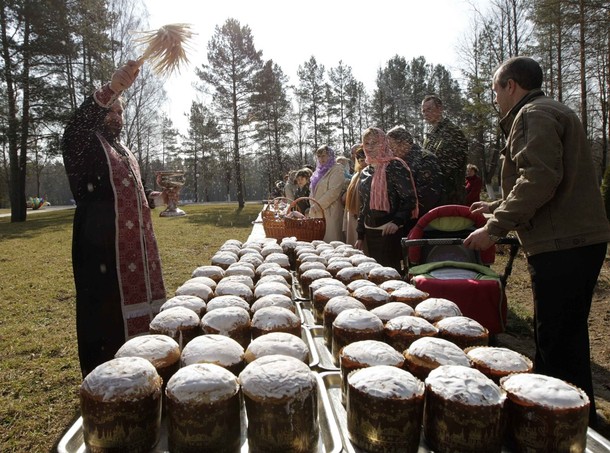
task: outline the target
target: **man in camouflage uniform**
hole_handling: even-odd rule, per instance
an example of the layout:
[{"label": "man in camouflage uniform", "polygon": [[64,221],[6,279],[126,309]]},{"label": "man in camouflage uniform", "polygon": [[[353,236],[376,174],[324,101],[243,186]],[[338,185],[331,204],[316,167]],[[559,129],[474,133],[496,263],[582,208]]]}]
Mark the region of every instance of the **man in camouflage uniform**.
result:
[{"label": "man in camouflage uniform", "polygon": [[428,95],[422,100],[421,111],[424,119],[430,126],[422,147],[436,155],[443,175],[443,192],[440,204],[465,204],[465,195],[464,181],[468,152],[468,142],[463,132],[449,120],[443,117],[443,105],[441,99],[433,95]]},{"label": "man in camouflage uniform", "polygon": [[[419,217],[423,216],[431,209],[440,205],[443,187],[443,177],[437,157],[432,153],[421,148],[418,144],[414,143],[412,135],[408,132],[404,126],[396,126],[389,130],[387,134],[389,145],[395,156],[404,160],[408,165],[411,170],[415,183],[418,197],[419,209]],[[405,237],[415,222],[414,223],[405,226]]]}]

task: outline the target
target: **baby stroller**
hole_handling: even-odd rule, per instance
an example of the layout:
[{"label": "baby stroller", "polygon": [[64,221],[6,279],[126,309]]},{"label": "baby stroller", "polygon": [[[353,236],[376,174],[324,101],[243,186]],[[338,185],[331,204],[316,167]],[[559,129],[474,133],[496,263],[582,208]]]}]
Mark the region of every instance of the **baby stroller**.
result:
[{"label": "baby stroller", "polygon": [[510,245],[510,250],[504,274],[500,275],[490,268],[495,259],[495,245],[486,250],[479,252],[468,249],[463,246],[463,241],[472,231],[486,224],[486,218],[481,214],[473,214],[467,206],[455,205],[445,205],[433,209],[420,218],[416,224],[402,241],[406,279],[432,297],[448,299],[457,304],[464,315],[479,322],[493,335],[505,331],[507,319],[507,300],[505,292],[506,281],[512,271],[512,265],[520,244],[515,237],[503,239],[498,243]]}]

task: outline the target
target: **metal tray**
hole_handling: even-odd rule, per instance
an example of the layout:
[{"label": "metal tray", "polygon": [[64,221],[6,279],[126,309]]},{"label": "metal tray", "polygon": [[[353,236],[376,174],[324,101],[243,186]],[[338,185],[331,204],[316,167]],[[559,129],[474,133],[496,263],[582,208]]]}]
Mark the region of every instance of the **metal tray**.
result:
[{"label": "metal tray", "polygon": [[[319,374],[324,390],[328,393],[328,398],[333,409],[336,423],[341,434],[343,444],[344,452],[349,453],[366,453],[365,451],[353,445],[349,439],[347,428],[347,415],[346,410],[341,401],[341,376],[340,372],[330,372],[323,372]],[[594,430],[589,428],[587,434],[587,442],[586,453],[606,453],[610,452],[610,442]],[[418,453],[432,453],[425,441],[422,434],[419,447]],[[511,453],[511,449],[503,448],[501,453]]]},{"label": "metal tray", "polygon": [[312,342],[309,350],[314,350],[318,361],[317,367],[321,372],[326,371],[338,371],[341,369],[334,363],[332,353],[326,345],[324,339],[324,331],[322,326],[316,325],[311,326],[306,326]]},{"label": "metal tray", "polygon": [[[318,420],[320,427],[320,432],[317,453],[338,453],[342,451],[342,441],[340,432],[333,414],[333,409],[323,382],[319,374],[315,373],[318,386]],[[77,421],[73,424],[59,442],[57,452],[60,453],[86,453],[87,450],[84,444],[82,425],[82,417],[79,417]],[[167,428],[165,418],[163,418],[161,426],[161,434],[160,441],[150,453],[169,453],[167,439]],[[242,409],[241,425],[242,441],[240,453],[247,453],[250,451],[248,446],[247,435],[247,419],[244,408]]]},{"label": "metal tray", "polygon": [[301,321],[304,326],[314,326],[317,324],[315,320],[311,303],[309,300],[293,300],[296,307],[297,313]]},{"label": "metal tray", "polygon": [[304,325],[301,328],[301,337],[308,347],[309,351],[309,367],[315,370],[319,368],[320,360],[318,349],[313,338],[309,327]]},{"label": "metal tray", "polygon": [[298,280],[296,271],[292,271],[292,296],[294,301],[306,301],[310,300],[310,296],[303,291]]}]

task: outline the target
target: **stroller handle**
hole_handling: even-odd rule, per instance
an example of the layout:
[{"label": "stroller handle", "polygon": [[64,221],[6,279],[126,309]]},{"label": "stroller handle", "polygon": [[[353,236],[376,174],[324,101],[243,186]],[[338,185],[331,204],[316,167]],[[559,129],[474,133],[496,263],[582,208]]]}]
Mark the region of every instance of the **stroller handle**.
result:
[{"label": "stroller handle", "polygon": [[[460,245],[464,243],[464,239],[458,238],[443,238],[415,239],[411,239],[403,238],[402,243],[403,247],[413,247],[429,245]],[[515,245],[519,245],[518,239],[513,237],[503,237],[498,240],[495,244]]]}]

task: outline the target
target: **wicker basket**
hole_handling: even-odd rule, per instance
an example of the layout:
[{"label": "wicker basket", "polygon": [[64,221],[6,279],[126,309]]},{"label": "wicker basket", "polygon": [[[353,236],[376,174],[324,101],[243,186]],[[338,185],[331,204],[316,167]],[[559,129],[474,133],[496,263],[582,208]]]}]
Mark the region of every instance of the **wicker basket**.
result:
[{"label": "wicker basket", "polygon": [[285,225],[284,218],[292,202],[291,199],[283,197],[276,197],[271,202],[266,205],[261,214],[263,226],[266,237],[273,238],[279,240],[287,236],[285,233]]},{"label": "wicker basket", "polygon": [[315,199],[308,197],[302,197],[295,200],[289,205],[287,215],[296,208],[298,202],[302,200],[308,200],[317,204],[319,209],[322,214],[322,218],[312,218],[308,217],[300,218],[293,218],[286,216],[284,219],[285,227],[284,236],[294,236],[298,240],[310,242],[314,240],[321,240],[324,238],[326,230],[326,222],[324,214],[324,211],[321,206]]}]

